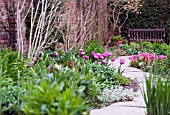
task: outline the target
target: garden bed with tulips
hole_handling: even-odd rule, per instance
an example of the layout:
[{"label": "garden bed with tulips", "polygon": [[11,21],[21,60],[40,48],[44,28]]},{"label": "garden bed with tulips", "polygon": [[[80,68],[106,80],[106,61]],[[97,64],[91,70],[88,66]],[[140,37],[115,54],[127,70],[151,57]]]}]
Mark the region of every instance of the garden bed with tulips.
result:
[{"label": "garden bed with tulips", "polygon": [[[54,51],[49,50],[39,51],[36,57],[31,59],[25,58],[18,58],[18,54],[16,51],[6,50],[1,50],[0,55],[0,91],[2,92],[0,95],[1,98],[0,109],[1,114],[63,114],[61,113],[70,114],[80,114],[89,111],[94,108],[99,108],[105,106],[107,106],[112,103],[122,101],[130,101],[134,99],[135,93],[138,89],[138,84],[134,80],[127,78],[122,75],[122,71],[121,67],[126,61],[122,59],[118,60],[120,64],[116,73],[115,68],[111,68],[108,61],[115,62],[115,55],[111,52],[107,52],[105,48],[100,44],[96,42],[91,42],[82,49],[74,50],[65,52],[65,51],[58,49]],[[148,53],[143,53],[138,51],[138,55],[132,55],[130,58],[132,66],[137,67],[137,66],[142,67],[146,69],[145,65],[151,64],[152,68],[156,61],[157,62],[154,67],[160,67],[161,65],[162,69],[158,71],[162,74],[162,70],[166,70],[168,66],[164,66],[169,60],[169,56],[164,54]],[[143,66],[139,66],[140,64],[144,64]],[[117,47],[121,45],[120,43]]]},{"label": "garden bed with tulips", "polygon": [[122,41],[117,41],[119,42],[116,42],[114,47],[107,48],[114,53],[113,54],[118,57],[119,56],[126,56],[124,55],[130,56],[130,66],[135,67],[142,70],[147,72],[154,69],[152,67],[159,68],[158,73],[159,74],[161,70],[161,74],[170,74],[170,46],[166,44],[162,43],[153,43],[147,42],[133,43],[133,42],[129,45],[128,45]]},{"label": "garden bed with tulips", "polygon": [[[120,101],[125,101],[132,100],[134,96],[133,91],[128,88],[126,90],[124,87],[135,83],[121,75],[121,67],[119,73],[116,73],[114,68],[110,68],[108,60],[115,61],[114,56],[109,52],[105,52],[104,47],[96,42],[90,42],[85,48],[66,52],[62,50],[57,49],[54,51],[49,50],[41,51],[40,50],[37,56],[31,59],[25,58],[18,58],[18,54],[16,51],[6,50],[1,50],[0,55],[0,92],[1,90],[0,99],[0,113],[5,115],[6,114],[66,114],[81,114],[90,111],[92,108],[106,106],[112,103]],[[120,68],[123,63],[124,65],[124,60],[120,60]]]}]

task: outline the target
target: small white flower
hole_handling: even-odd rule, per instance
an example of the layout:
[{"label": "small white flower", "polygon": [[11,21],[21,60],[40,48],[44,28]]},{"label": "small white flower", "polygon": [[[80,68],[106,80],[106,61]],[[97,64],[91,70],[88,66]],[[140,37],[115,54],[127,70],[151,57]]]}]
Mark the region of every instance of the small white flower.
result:
[{"label": "small white flower", "polygon": [[60,70],[62,66],[62,65],[55,64],[54,67],[55,69]]}]

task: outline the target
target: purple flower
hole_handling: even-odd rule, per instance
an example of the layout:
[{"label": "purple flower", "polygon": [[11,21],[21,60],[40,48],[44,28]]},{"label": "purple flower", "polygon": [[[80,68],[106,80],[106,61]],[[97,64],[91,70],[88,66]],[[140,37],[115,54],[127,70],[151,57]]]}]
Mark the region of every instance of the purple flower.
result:
[{"label": "purple flower", "polygon": [[111,55],[113,54],[108,52],[108,55],[111,56],[113,56]]},{"label": "purple flower", "polygon": [[159,56],[160,60],[166,59],[168,57],[164,55],[161,55]]},{"label": "purple flower", "polygon": [[96,55],[94,55],[95,60],[96,59],[98,59],[100,58]]},{"label": "purple flower", "polygon": [[85,52],[84,51],[79,53],[82,55],[85,55]]},{"label": "purple flower", "polygon": [[104,58],[101,54],[99,57],[102,61]]},{"label": "purple flower", "polygon": [[62,50],[63,53],[66,51]]},{"label": "purple flower", "polygon": [[93,55],[94,57],[95,53],[94,50],[93,52],[92,50],[91,55]]},{"label": "purple flower", "polygon": [[39,57],[38,60],[42,60],[42,57]]},{"label": "purple flower", "polygon": [[38,52],[39,55],[43,55],[43,52],[41,51]]},{"label": "purple flower", "polygon": [[114,62],[115,60],[115,58],[111,58],[111,61]]},{"label": "purple flower", "polygon": [[104,45],[104,48],[108,48],[107,44],[105,47]]},{"label": "purple flower", "polygon": [[112,53],[106,52],[105,51],[102,55],[106,58],[112,55]]},{"label": "purple flower", "polygon": [[95,54],[100,57],[102,55],[99,53]]},{"label": "purple flower", "polygon": [[120,58],[120,63],[122,66],[125,62],[125,60],[121,59]]},{"label": "purple flower", "polygon": [[118,45],[122,44],[122,41],[118,41],[116,44],[116,46],[120,46]]},{"label": "purple flower", "polygon": [[107,64],[107,61],[106,60],[102,60],[102,64]]},{"label": "purple flower", "polygon": [[31,59],[34,61],[38,60],[34,57]]},{"label": "purple flower", "polygon": [[99,66],[101,63],[102,62],[98,62]]},{"label": "purple flower", "polygon": [[59,56],[58,52],[54,52],[54,54],[57,58]]},{"label": "purple flower", "polygon": [[106,52],[102,54],[104,58],[105,56],[105,58],[109,57],[109,54]]},{"label": "purple flower", "polygon": [[79,52],[84,52],[84,50],[83,49],[79,49]]},{"label": "purple flower", "polygon": [[82,57],[87,60],[89,59],[89,56],[85,55]]}]

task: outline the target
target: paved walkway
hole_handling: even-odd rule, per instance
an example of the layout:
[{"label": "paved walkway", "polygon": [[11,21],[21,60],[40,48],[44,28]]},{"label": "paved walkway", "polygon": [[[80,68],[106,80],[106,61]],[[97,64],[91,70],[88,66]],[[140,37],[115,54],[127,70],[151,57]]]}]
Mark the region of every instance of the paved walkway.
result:
[{"label": "paved walkway", "polygon": [[[144,115],[146,114],[145,105],[143,98],[143,97],[140,90],[138,90],[137,94],[138,96],[133,99],[133,101],[120,102],[111,104],[110,106],[99,109],[95,109],[90,112],[90,115]],[[130,59],[129,61],[128,56],[122,56],[124,57],[119,57],[119,58],[114,61],[116,62],[111,63],[111,66],[118,68],[120,64],[119,63],[120,58],[125,60],[125,64],[123,65],[121,70],[125,70],[123,74],[126,77],[130,77],[132,79],[136,79],[141,87],[145,87],[145,79],[144,77],[149,75],[149,74],[142,71],[138,69],[131,67],[129,67]]]}]

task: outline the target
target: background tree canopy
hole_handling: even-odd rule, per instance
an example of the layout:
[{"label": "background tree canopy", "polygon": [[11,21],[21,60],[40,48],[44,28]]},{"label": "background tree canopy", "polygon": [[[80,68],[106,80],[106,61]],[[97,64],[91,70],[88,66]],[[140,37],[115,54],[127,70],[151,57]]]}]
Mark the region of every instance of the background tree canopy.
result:
[{"label": "background tree canopy", "polygon": [[129,17],[124,26],[122,33],[123,36],[127,36],[128,29],[131,28],[146,28],[144,29],[153,28],[165,28],[166,30],[166,32],[167,42],[169,38],[170,40],[170,0],[143,0],[144,4],[143,3],[143,7],[140,8],[140,12],[142,12],[138,14],[134,13],[129,13]]}]

